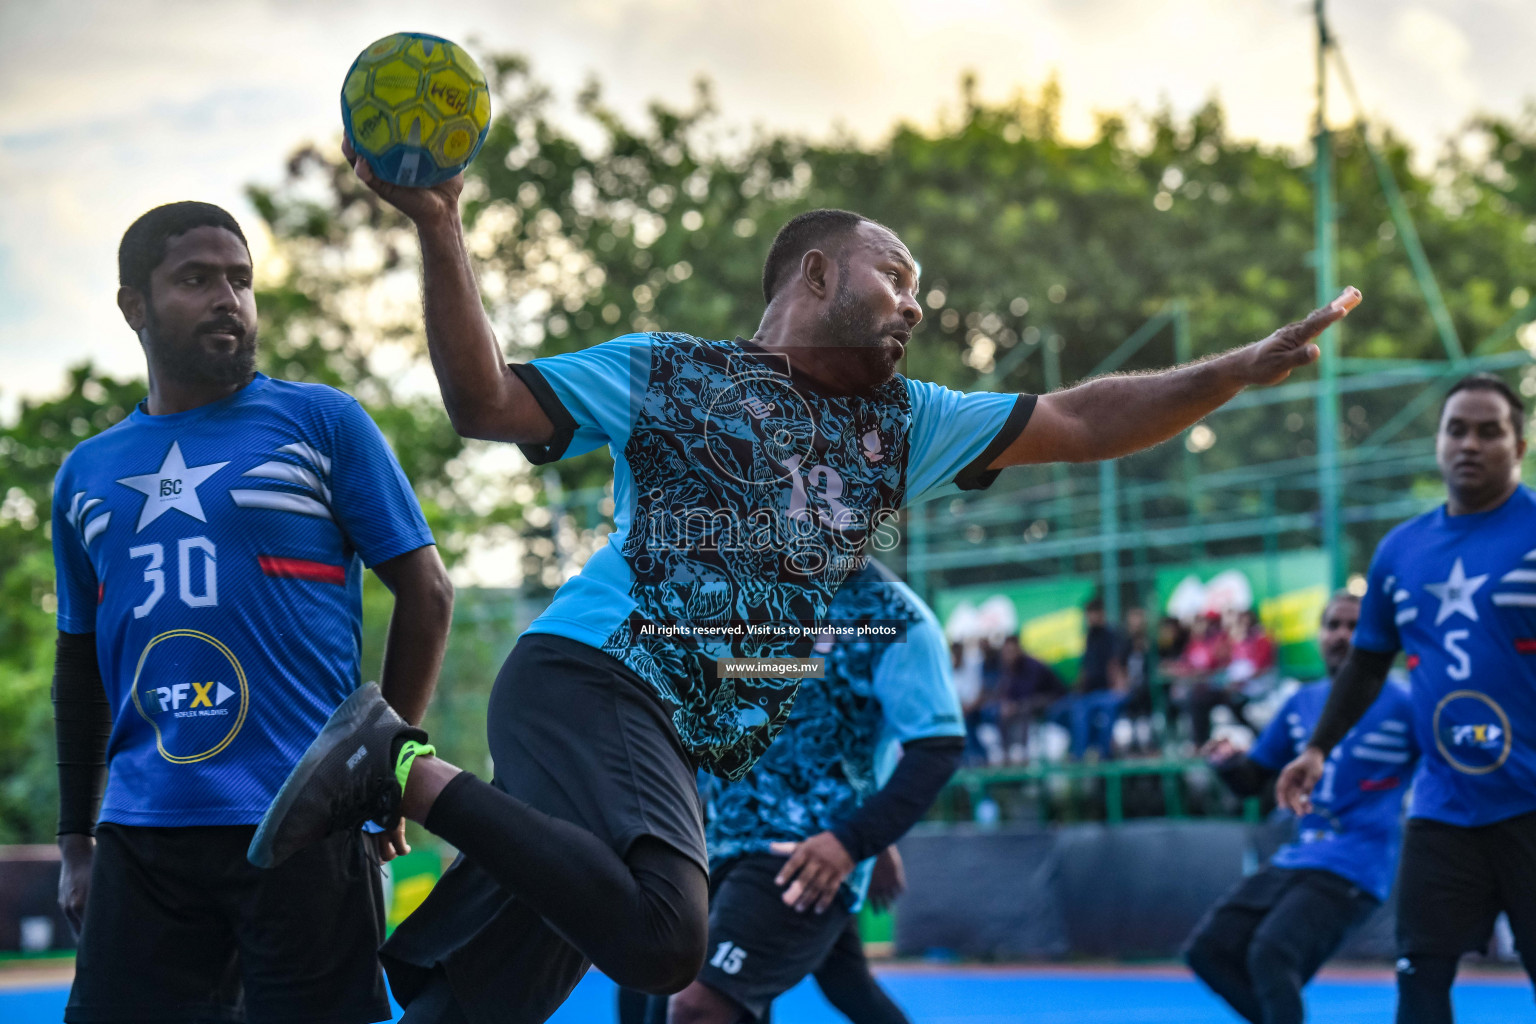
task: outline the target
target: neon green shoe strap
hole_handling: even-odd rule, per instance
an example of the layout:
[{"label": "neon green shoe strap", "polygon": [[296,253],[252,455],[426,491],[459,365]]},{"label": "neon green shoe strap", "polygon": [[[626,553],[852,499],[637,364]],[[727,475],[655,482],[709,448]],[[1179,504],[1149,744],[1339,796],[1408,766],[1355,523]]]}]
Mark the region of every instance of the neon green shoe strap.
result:
[{"label": "neon green shoe strap", "polygon": [[397,780],[403,794],[412,764],[418,755],[435,755],[435,747],[430,744],[421,743],[414,740],[406,740],[401,746],[397,759],[395,771]]}]

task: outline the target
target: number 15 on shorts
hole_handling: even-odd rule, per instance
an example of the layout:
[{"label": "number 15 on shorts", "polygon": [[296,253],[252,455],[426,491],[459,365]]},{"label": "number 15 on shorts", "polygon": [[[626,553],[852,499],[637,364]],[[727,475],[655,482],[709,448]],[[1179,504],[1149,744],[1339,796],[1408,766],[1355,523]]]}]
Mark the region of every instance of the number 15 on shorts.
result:
[{"label": "number 15 on shorts", "polygon": [[736,975],[740,970],[747,954],[745,950],[729,941],[720,942],[716,951],[709,961],[710,965],[719,968],[725,973],[731,975]]}]

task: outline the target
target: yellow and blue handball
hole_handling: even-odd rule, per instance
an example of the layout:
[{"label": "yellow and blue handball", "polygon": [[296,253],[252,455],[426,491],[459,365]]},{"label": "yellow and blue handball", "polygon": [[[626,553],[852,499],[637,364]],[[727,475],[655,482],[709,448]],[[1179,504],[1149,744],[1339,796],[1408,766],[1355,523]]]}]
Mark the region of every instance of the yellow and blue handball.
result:
[{"label": "yellow and blue handball", "polygon": [[427,188],[460,173],[475,156],[486,138],[490,121],[489,89],[483,72],[465,50],[451,41],[425,33],[400,32],[376,41],[359,55],[347,73],[341,96],[344,129],[355,150],[367,160],[375,175],[396,185]]}]

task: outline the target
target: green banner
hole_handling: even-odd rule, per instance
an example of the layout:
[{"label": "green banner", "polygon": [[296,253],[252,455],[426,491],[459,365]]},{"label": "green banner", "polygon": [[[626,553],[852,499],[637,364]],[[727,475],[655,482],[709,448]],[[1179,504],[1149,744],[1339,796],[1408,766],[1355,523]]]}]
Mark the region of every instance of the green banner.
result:
[{"label": "green banner", "polygon": [[[1281,672],[1302,679],[1319,678],[1324,670],[1316,642],[1321,616],[1329,594],[1327,556],[1321,549],[1307,549],[1268,556],[1248,556],[1204,561],[1157,570],[1154,583],[1157,612],[1187,617],[1191,608],[1229,613],[1253,607],[1278,646]],[[1247,601],[1242,593],[1246,583]]]},{"label": "green banner", "polygon": [[[1052,666],[1068,682],[1075,678],[1083,649],[1086,629],[1081,608],[1097,589],[1097,581],[1090,576],[1055,577],[1037,582],[976,585],[942,590],[935,596],[934,609],[949,636],[968,624],[985,634],[1016,633],[1025,652]],[[997,627],[1006,621],[1006,630]]]}]

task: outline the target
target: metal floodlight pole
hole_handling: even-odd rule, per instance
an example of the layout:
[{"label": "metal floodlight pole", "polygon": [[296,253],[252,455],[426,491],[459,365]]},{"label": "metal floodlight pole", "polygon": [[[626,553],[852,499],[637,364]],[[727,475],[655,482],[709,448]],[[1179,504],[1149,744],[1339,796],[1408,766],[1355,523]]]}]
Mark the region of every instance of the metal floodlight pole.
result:
[{"label": "metal floodlight pole", "polygon": [[[1339,464],[1338,326],[1327,329],[1318,339],[1321,354],[1319,362],[1320,385],[1316,410],[1320,509],[1323,546],[1329,562],[1330,588],[1343,585],[1346,568],[1342,523],[1341,492]],[[1315,199],[1315,235],[1314,262],[1317,306],[1330,302],[1337,295],[1336,265],[1337,228],[1332,169],[1332,141],[1326,118],[1326,58],[1331,42],[1324,13],[1325,0],[1314,0],[1317,29],[1316,74],[1316,123],[1314,177]]]}]

